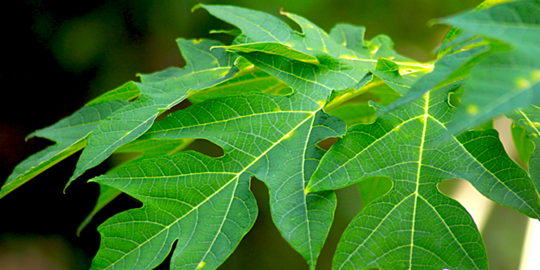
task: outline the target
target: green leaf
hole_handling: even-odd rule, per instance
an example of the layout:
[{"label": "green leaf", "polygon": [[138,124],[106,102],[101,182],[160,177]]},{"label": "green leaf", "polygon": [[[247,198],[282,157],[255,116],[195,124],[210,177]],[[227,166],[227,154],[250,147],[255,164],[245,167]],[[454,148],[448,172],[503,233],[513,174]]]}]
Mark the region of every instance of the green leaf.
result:
[{"label": "green leaf", "polygon": [[[202,4],[199,6],[205,9],[213,15],[221,19],[237,26],[241,29],[242,35],[236,41],[242,39],[244,44],[236,44],[232,46],[226,46],[223,48],[232,49],[236,51],[249,52],[263,51],[269,53],[290,58],[308,63],[319,64],[314,49],[310,47],[303,41],[303,35],[293,30],[284,22],[266,13],[237,7],[229,6],[207,5]],[[316,51],[324,49],[317,47]]]},{"label": "green leaf", "polygon": [[[298,105],[307,102],[324,106],[331,90],[351,89],[364,84],[364,78],[374,70],[378,55],[379,47],[371,51],[363,50],[369,56],[363,56],[338,44],[319,28],[304,19],[292,14],[286,14],[302,27],[306,39],[311,38],[310,48],[314,51],[321,49],[323,54],[316,54],[320,64],[315,65],[288,58],[271,52],[267,53],[261,50],[249,52],[242,50],[236,51],[239,55],[244,57],[258,68],[274,76],[288,85],[293,89],[294,94],[291,98],[302,100]],[[308,262],[311,268],[315,268],[315,262],[329,227],[328,219],[325,223],[320,223],[322,227],[317,234],[311,233],[303,233],[299,233],[298,224],[311,224],[306,214],[303,219],[297,219],[293,222],[283,223],[283,212],[287,212],[282,205],[289,205],[286,209],[290,209],[291,203],[285,203],[275,198],[273,194],[276,187],[275,183],[263,179],[270,189],[271,199],[271,208],[274,222],[284,237]],[[210,11],[211,13],[231,23],[240,25],[236,25],[243,30],[243,36],[248,31],[243,29],[245,21],[240,19],[236,20],[227,16],[233,11],[230,11],[225,15]],[[274,31],[272,27],[283,27],[279,24],[273,24],[271,19],[264,19],[265,24],[257,27],[268,27],[265,31],[269,32]],[[334,47],[346,53],[336,57],[327,55],[325,49]],[[403,64],[421,70],[425,69],[424,65],[410,62],[402,63]],[[382,37],[378,42],[386,45],[381,52],[389,52],[389,42]],[[246,40],[254,42],[264,41],[264,37],[257,37],[248,36]],[[290,200],[299,200],[290,195]],[[326,206],[327,211],[332,207]],[[396,57],[390,54],[389,58]],[[306,246],[306,239],[307,241],[310,245]],[[308,208],[309,204],[303,208]]]},{"label": "green leaf", "polygon": [[[98,183],[123,191],[143,202],[143,208],[129,210],[112,217],[98,228],[102,236],[100,249],[92,262],[92,269],[151,269],[160,264],[167,256],[176,240],[175,250],[171,260],[171,269],[216,268],[234,249],[242,237],[252,227],[257,215],[257,208],[255,200],[249,188],[249,174],[239,175],[229,171],[240,165],[232,160],[218,160],[193,152],[186,152],[177,154],[142,160],[122,167],[107,175],[92,180]],[[188,166],[177,166],[184,163]],[[147,185],[150,180],[153,185]]]},{"label": "green leaf", "polygon": [[449,126],[449,132],[453,133],[457,133],[469,127],[483,123],[498,115],[510,112],[518,108],[527,106],[540,101],[540,58],[534,58],[520,52],[515,51],[511,52],[495,54],[487,57],[472,69],[469,77],[465,85],[466,90],[462,97],[460,106],[454,116],[456,121],[453,121]]},{"label": "green leaf", "polygon": [[87,146],[84,150],[78,162],[74,173],[66,187],[86,170],[99,164],[109,156],[119,147],[136,139],[149,129],[153,122],[160,113],[171,108],[185,99],[191,91],[196,91],[210,87],[233,77],[238,70],[233,64],[236,57],[220,49],[209,50],[213,46],[220,45],[219,42],[207,40],[195,40],[191,41],[178,39],[178,44],[187,63],[185,69],[171,68],[153,74],[141,76],[143,84],[137,84],[142,94],[139,98],[110,116],[98,126],[89,138]]},{"label": "green leaf", "polygon": [[464,31],[473,33],[496,39],[513,46],[518,50],[526,53],[532,56],[538,56],[540,49],[538,45],[540,42],[540,21],[538,20],[540,11],[540,2],[531,0],[529,1],[522,1],[510,2],[494,6],[487,9],[476,10],[473,12],[465,12],[460,14],[437,20],[439,22],[449,24],[460,28]]},{"label": "green leaf", "polygon": [[[180,151],[184,149],[193,142],[193,139],[183,140],[156,140],[151,139],[147,140],[136,140],[117,149],[114,153],[140,153],[143,155],[134,159],[134,160],[172,154]],[[90,214],[83,220],[77,229],[77,235],[79,235],[82,231],[92,220],[96,214],[114,199],[123,192],[108,186],[102,185],[100,187],[100,194],[96,203]],[[129,160],[119,166],[127,166],[130,162],[134,162],[133,160]]]},{"label": "green leaf", "polygon": [[380,114],[384,114],[407,105],[421,97],[430,90],[443,87],[464,79],[467,78],[472,67],[487,55],[491,53],[486,46],[479,45],[477,40],[471,44],[476,46],[472,48],[465,48],[472,43],[465,43],[458,47],[453,53],[449,53],[445,55],[435,63],[434,70],[420,78],[410,89],[404,96],[388,106],[383,108],[380,112]]},{"label": "green leaf", "polygon": [[241,71],[242,75],[238,75],[234,78],[221,83],[213,87],[193,93],[188,97],[191,102],[195,103],[199,103],[206,100],[236,95],[240,95],[254,92],[265,93],[275,95],[287,95],[292,93],[292,89],[281,81],[254,66],[248,62],[250,66]]},{"label": "green leaf", "polygon": [[533,218],[540,218],[540,205],[534,187],[526,172],[516,165],[506,154],[500,142],[496,131],[471,131],[445,141],[440,141],[440,135],[445,133],[454,109],[447,102],[449,86],[429,93],[424,97],[400,109],[381,117],[372,125],[357,125],[350,128],[346,136],[335,144],[323,158],[308,187],[309,191],[333,190],[357,183],[371,177],[388,177],[394,182],[391,190],[365,207],[351,223],[342,237],[334,258],[334,269],[366,269],[370,268],[391,269],[487,269],[487,259],[481,237],[471,217],[461,205],[438,191],[437,184],[446,179],[459,178],[467,180],[483,195],[501,204],[515,209]]},{"label": "green leaf", "polygon": [[[386,36],[378,36],[371,41],[363,41],[363,27],[338,25],[333,31],[332,37],[311,22],[300,16],[282,11],[281,13],[297,23],[302,28],[302,33],[297,32],[284,22],[273,16],[262,12],[231,6],[205,5],[199,5],[218,18],[234,25],[242,30],[242,35],[235,40],[235,45],[225,47],[233,51],[242,53],[259,52],[285,57],[295,60],[318,65],[324,60],[327,64],[331,58],[335,65],[343,65],[342,71],[346,68],[355,69],[369,69],[375,65],[379,57],[384,57],[395,61],[401,66],[420,71],[426,70],[426,66],[411,60],[396,53],[393,49],[393,42]],[[346,39],[355,39],[353,48],[346,45]],[[336,32],[342,32],[340,37]]]},{"label": "green leaf", "polygon": [[[335,196],[333,192],[304,195],[304,188],[323,153],[317,146],[317,142],[329,136],[338,136],[344,132],[344,123],[338,119],[321,113],[321,104],[306,102],[304,95],[294,95],[290,98],[256,94],[250,94],[246,96],[211,100],[200,103],[172,114],[156,124],[141,140],[149,138],[160,139],[205,138],[223,147],[225,152],[223,157],[213,159],[190,153],[175,156],[176,160],[170,166],[160,165],[162,181],[153,176],[147,176],[148,180],[153,182],[152,189],[170,200],[185,201],[194,196],[191,189],[181,188],[171,193],[164,185],[179,175],[176,164],[186,164],[191,174],[181,173],[184,182],[209,186],[208,181],[201,181],[201,174],[208,174],[216,185],[212,192],[189,204],[201,208],[213,205],[226,205],[241,194],[250,194],[248,179],[253,175],[266,182],[270,190],[274,219],[283,234],[313,267],[329,230],[335,206]],[[251,225],[240,228],[231,228],[238,237],[228,237],[230,247],[225,249],[212,241],[198,241],[199,245],[185,242],[192,238],[217,237],[231,234],[228,228],[218,229],[217,222],[253,223],[235,220],[246,216],[243,209],[232,208],[218,213],[212,211],[215,222],[201,221],[187,226],[188,219],[192,223],[194,218],[186,214],[177,214],[169,223],[162,225],[170,227],[177,224],[194,228],[189,234],[177,236],[179,242],[170,265],[176,269],[204,264],[207,268],[215,268],[230,254]],[[96,266],[106,260],[119,264],[127,263],[131,256],[138,256],[146,248],[144,244],[125,247],[118,237],[134,240],[132,235],[143,228],[130,229],[120,236],[106,228],[119,225],[114,218],[99,228],[103,236],[102,245],[121,251],[126,256],[113,258],[113,254],[105,248],[100,250],[95,261]],[[101,184],[111,185],[141,200],[145,205],[138,216],[146,217],[155,203],[148,200],[148,194],[136,188],[126,188],[124,182],[134,178],[132,171],[137,171],[136,166],[126,170],[126,174],[101,177],[95,180]],[[150,231],[144,231],[149,238],[136,243],[147,243],[164,251],[165,257],[175,238],[165,243],[158,239],[159,235]],[[137,166],[143,168],[163,161],[163,157],[143,161]],[[204,166],[192,169],[195,156]],[[137,261],[129,267],[141,268],[146,263]],[[254,202],[247,202],[250,206],[245,208],[256,211]],[[234,193],[229,190],[228,186],[239,186]],[[174,211],[165,206],[161,206],[163,210]],[[213,169],[216,163],[220,170]],[[153,256],[162,256],[153,252]],[[210,251],[212,257],[206,257]],[[131,213],[125,216],[135,216]]]},{"label": "green leaf", "polygon": [[[540,194],[540,107],[537,105],[532,105],[528,107],[516,110],[514,113],[508,114],[508,117],[512,119],[517,127],[524,129],[525,133],[524,135],[523,132],[516,143],[516,147],[520,156],[525,164],[528,164],[529,174],[536,187],[537,192]],[[513,136],[517,135],[513,129]],[[514,141],[516,141],[516,137],[514,137]]]},{"label": "green leaf", "polygon": [[478,125],[498,115],[511,112],[518,108],[540,102],[539,84],[540,80],[540,27],[540,3],[536,1],[517,1],[494,6],[490,8],[456,15],[438,21],[460,27],[463,31],[481,35],[487,38],[507,43],[513,47],[514,51],[493,54],[480,61],[472,70],[465,86],[466,90],[463,96],[461,105],[455,115],[455,120],[449,126],[449,131],[454,134],[458,133],[472,126]]},{"label": "green leaf", "polygon": [[92,220],[95,215],[113,200],[121,194],[123,193],[117,189],[104,185],[100,185],[100,194],[96,203],[90,214],[85,218],[77,228],[77,236],[79,236],[82,231]]},{"label": "green leaf", "polygon": [[232,159],[248,166],[238,167],[239,173],[249,172],[267,184],[270,191],[271,207],[274,221],[284,237],[308,262],[313,269],[331,224],[335,206],[335,196],[333,192],[326,192],[309,195],[304,194],[304,188],[323,153],[317,146],[318,141],[331,136],[339,136],[344,132],[345,124],[337,118],[328,116],[320,111],[321,105],[306,98],[302,95],[294,95],[290,98],[268,96],[259,94],[251,94],[244,97],[234,97],[221,100],[213,100],[173,114],[157,124],[145,137],[169,139],[194,137],[208,139],[223,147],[226,154],[222,159]]},{"label": "green leaf", "polygon": [[519,125],[514,122],[511,126],[511,132],[514,143],[520,159],[526,167],[528,167],[530,159],[536,147],[535,145],[529,137],[526,128],[521,125]]},{"label": "green leaf", "polygon": [[28,137],[39,137],[46,138],[57,143],[48,147],[33,155],[26,159],[16,166],[13,172],[8,178],[0,191],[0,198],[1,198],[39,174],[64,159],[85,147],[88,136],[104,119],[114,112],[125,106],[128,102],[120,100],[87,105],[70,116],[49,127],[34,132]]},{"label": "green leaf", "polygon": [[234,51],[245,52],[263,52],[271,54],[275,54],[303,62],[315,64],[320,64],[317,58],[308,54],[297,51],[288,46],[281,43],[269,42],[265,42],[263,43],[253,43],[237,45],[229,46],[222,46],[218,47]]}]

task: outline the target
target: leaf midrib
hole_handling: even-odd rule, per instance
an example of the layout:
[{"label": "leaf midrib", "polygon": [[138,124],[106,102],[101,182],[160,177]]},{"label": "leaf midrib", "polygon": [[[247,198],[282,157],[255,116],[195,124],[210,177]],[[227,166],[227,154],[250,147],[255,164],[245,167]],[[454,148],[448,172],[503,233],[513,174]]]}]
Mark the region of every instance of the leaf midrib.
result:
[{"label": "leaf midrib", "polygon": [[[288,138],[286,134],[277,141],[264,152],[259,155],[259,157],[246,166],[245,166],[243,170],[237,173],[235,177],[232,178],[221,187],[207,197],[207,198],[180,217],[176,219],[176,221],[166,226],[160,231],[156,233],[151,237],[138,245],[138,247],[126,253],[120,258],[115,262],[109,265],[106,269],[113,267],[116,263],[120,262],[123,258],[127,256],[142,246],[156,237],[164,231],[169,229],[172,226],[178,223],[182,219],[197,209],[212,198],[212,197],[220,192],[224,189],[231,183],[236,180],[254,164],[276,146],[280,144],[284,140]],[[318,111],[322,109],[321,107],[315,111],[311,112],[311,115],[307,117],[296,126],[291,129],[291,131],[294,131],[300,127],[304,123],[311,118],[313,118]],[[230,208],[230,202],[229,205]]]}]

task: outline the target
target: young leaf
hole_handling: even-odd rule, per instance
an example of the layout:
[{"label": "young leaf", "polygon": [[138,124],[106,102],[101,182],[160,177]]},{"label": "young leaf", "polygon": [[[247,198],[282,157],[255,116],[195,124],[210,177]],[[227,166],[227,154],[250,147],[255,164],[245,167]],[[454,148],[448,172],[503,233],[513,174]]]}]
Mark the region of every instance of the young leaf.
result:
[{"label": "young leaf", "polygon": [[540,3],[536,1],[517,1],[494,6],[490,8],[461,14],[440,20],[438,21],[460,27],[464,32],[474,33],[512,45],[514,51],[494,54],[485,58],[476,66],[472,70],[466,85],[466,90],[463,96],[461,105],[455,115],[455,120],[449,126],[449,131],[454,134],[462,131],[472,126],[478,125],[498,115],[511,112],[518,108],[540,102],[540,46]]},{"label": "young leaf", "polygon": [[89,138],[88,143],[77,164],[75,172],[66,186],[88,169],[97,165],[103,161],[119,147],[137,138],[149,129],[153,122],[159,114],[184,100],[188,95],[190,91],[196,91],[210,87],[231,78],[239,70],[232,65],[236,57],[220,49],[209,50],[213,46],[220,45],[219,42],[207,40],[195,40],[191,41],[179,39],[178,44],[187,63],[185,69],[171,68],[154,74],[142,76],[142,84],[137,84],[142,94],[139,98],[110,116],[98,126]]},{"label": "young leaf", "polygon": [[440,193],[436,186],[445,179],[458,178],[467,180],[483,195],[499,203],[517,210],[533,218],[540,218],[540,205],[533,184],[524,171],[507,156],[500,142],[496,131],[472,131],[445,141],[439,140],[439,136],[444,133],[454,110],[447,102],[449,87],[428,93],[422,98],[400,109],[381,117],[372,125],[357,125],[350,128],[346,136],[335,144],[323,158],[308,187],[309,191],[333,190],[357,183],[368,177],[389,177],[393,182],[392,190],[372,202],[352,221],[341,240],[334,258],[334,269],[398,268],[403,269],[487,269],[487,260],[481,237],[471,217],[460,204]]}]

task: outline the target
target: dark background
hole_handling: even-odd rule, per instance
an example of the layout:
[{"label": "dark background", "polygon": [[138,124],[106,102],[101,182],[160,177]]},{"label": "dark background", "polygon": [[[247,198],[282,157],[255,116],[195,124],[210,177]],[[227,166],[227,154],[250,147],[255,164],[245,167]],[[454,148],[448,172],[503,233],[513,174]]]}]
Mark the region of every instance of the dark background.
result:
[{"label": "dark background", "polygon": [[[48,126],[69,115],[93,98],[129,80],[136,80],[136,73],[149,73],[173,66],[183,66],[184,62],[176,46],[175,38],[212,38],[230,42],[228,36],[207,34],[211,29],[231,29],[232,27],[212,17],[204,10],[189,11],[198,1],[43,1],[14,1],[3,7],[2,26],[2,64],[0,68],[0,86],[3,93],[0,117],[0,183],[4,182],[13,169],[21,160],[52,143],[42,139],[23,139],[32,131]],[[91,210],[99,192],[96,184],[85,184],[86,180],[107,170],[108,164],[103,164],[89,171],[62,194],[63,187],[74,170],[78,155],[73,155],[0,200],[0,269],[87,269],[99,246],[99,235],[95,228],[102,222],[119,211],[138,206],[137,202],[124,195],[115,200],[101,212],[78,238],[75,234],[77,226]],[[421,61],[432,60],[434,50],[449,28],[445,26],[427,27],[428,20],[449,15],[472,8],[479,4],[480,0],[372,0],[356,1],[316,0],[304,1],[233,0],[227,1],[201,1],[205,3],[225,3],[261,10],[279,17],[279,8],[301,15],[328,31],[338,21],[367,26],[366,39],[379,34],[387,34],[395,41],[396,50],[402,54]],[[266,187],[256,180],[253,185],[261,211],[253,231],[247,235],[236,252],[223,265],[222,269],[307,269],[307,263],[282,240],[272,223],[268,211],[268,197]],[[484,235],[493,269],[516,269],[519,258],[525,218],[505,208],[498,207],[492,217],[515,221],[494,227],[489,223]],[[357,190],[353,187],[338,192],[339,204],[335,225],[320,260],[318,269],[330,269],[331,257],[340,235],[348,223],[360,209]],[[500,226],[509,227],[509,233],[502,233]]]}]

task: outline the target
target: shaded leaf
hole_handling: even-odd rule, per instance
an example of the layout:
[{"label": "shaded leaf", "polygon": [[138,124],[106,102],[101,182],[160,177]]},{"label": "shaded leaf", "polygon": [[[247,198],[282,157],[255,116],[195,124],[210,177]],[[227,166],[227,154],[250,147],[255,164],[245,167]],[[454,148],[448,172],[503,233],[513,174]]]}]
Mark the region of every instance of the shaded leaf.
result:
[{"label": "shaded leaf", "polygon": [[100,185],[100,194],[96,203],[90,214],[85,218],[77,228],[77,236],[80,236],[81,233],[92,220],[96,214],[100,211],[113,200],[121,194],[122,192],[114,188],[104,185]]}]

